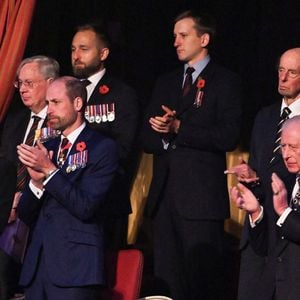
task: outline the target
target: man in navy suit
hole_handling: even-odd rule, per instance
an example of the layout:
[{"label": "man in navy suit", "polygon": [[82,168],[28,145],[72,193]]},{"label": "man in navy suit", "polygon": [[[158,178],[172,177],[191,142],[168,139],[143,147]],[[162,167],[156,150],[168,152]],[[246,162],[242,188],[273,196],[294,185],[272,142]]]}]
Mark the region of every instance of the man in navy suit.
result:
[{"label": "man in navy suit", "polygon": [[84,113],[86,102],[86,91],[84,86],[78,79],[71,77],[61,77],[53,82],[48,88],[46,96],[48,107],[47,115],[51,127],[62,132],[62,136],[47,142],[45,146],[38,142],[35,148],[22,143],[17,148],[20,161],[27,166],[31,179],[21,198],[18,210],[20,218],[31,227],[31,238],[24,261],[20,282],[25,288],[26,298],[34,300],[68,299],[85,300],[99,299],[100,286],[105,284],[104,265],[104,250],[103,221],[102,215],[107,193],[117,166],[117,150],[114,141],[94,131],[87,126],[84,120]]},{"label": "man in navy suit", "polygon": [[130,201],[129,197],[130,193],[130,188],[136,165],[138,156],[135,140],[139,117],[137,96],[135,91],[123,82],[112,76],[105,64],[110,54],[111,43],[107,35],[101,26],[94,24],[87,24],[78,27],[72,41],[72,60],[73,72],[76,77],[88,80],[87,87],[88,99],[85,117],[89,125],[101,133],[112,138],[117,142],[120,161],[120,166],[114,179],[113,184],[108,194],[110,200],[109,202],[107,219],[105,230],[108,240],[108,247],[116,249],[127,246],[127,233],[128,215],[131,211]]},{"label": "man in navy suit", "polygon": [[[275,141],[277,138],[278,124],[280,120],[280,116],[284,110],[288,108],[290,112],[289,116],[290,118],[300,114],[300,78],[299,74],[300,66],[300,48],[293,48],[284,52],[281,56],[278,65],[278,93],[282,96],[281,100],[269,106],[264,108],[257,114],[252,132],[249,157],[249,164],[244,162],[227,171],[230,173],[236,174],[239,181],[247,184],[260,200],[264,207],[264,212],[267,216],[269,230],[267,236],[269,247],[269,251],[272,251],[280,238],[276,222],[278,217],[273,208],[273,195],[270,183],[271,175],[275,172],[284,182],[290,196],[295,182],[295,174],[289,172],[286,167],[279,151],[273,152],[275,148]],[[266,258],[256,251],[250,243],[249,234],[251,230],[250,219],[246,217],[240,244],[241,252],[241,259],[238,300],[249,300],[256,296],[256,287],[260,282],[260,277],[264,269]]]},{"label": "man in navy suit", "polygon": [[[229,218],[229,209],[227,183],[222,168],[226,166],[226,152],[234,149],[239,141],[241,89],[240,81],[236,75],[213,62],[208,53],[215,31],[214,21],[208,15],[198,15],[188,10],[176,18],[174,28],[174,44],[179,60],[185,63],[183,67],[159,78],[154,89],[152,101],[148,110],[143,139],[145,152],[154,153],[153,176],[147,204],[147,211],[153,217],[154,235],[154,275],[166,289],[165,294],[175,299],[222,299],[223,273],[223,257],[224,219]],[[188,90],[186,82],[189,70],[192,71]]]},{"label": "man in navy suit", "polygon": [[[300,226],[300,216],[299,212],[300,204],[300,141],[300,116],[295,116],[284,123],[282,128],[281,141],[281,150],[284,163],[288,171],[293,174],[297,174],[297,180],[294,181],[294,186],[291,197],[288,196],[288,192],[283,181],[278,176],[276,173],[272,173],[270,184],[273,196],[272,203],[276,216],[276,220],[270,215],[269,208],[263,203],[259,202],[253,193],[241,183],[231,191],[232,198],[238,207],[248,212],[251,220],[251,227],[249,237],[250,242],[254,249],[263,256],[268,256],[266,263],[255,290],[255,299],[264,300],[269,300],[276,299],[280,300],[287,299],[299,299],[300,295],[299,279],[300,273]],[[278,234],[278,238],[275,245],[269,243],[268,235],[273,232],[273,226],[270,227],[272,220]],[[300,68],[296,71],[299,77]]]}]

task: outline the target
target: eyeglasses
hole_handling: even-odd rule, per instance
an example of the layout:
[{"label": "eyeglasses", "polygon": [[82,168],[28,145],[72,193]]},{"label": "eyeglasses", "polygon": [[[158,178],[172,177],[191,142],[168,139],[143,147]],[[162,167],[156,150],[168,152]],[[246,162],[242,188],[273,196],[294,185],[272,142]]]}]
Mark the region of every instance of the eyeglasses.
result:
[{"label": "eyeglasses", "polygon": [[285,69],[280,67],[279,69],[278,67],[278,74],[279,76],[284,75],[290,78],[297,78],[295,77],[299,76],[299,72],[298,72],[295,70],[288,69],[288,70]]},{"label": "eyeglasses", "polygon": [[34,81],[30,80],[20,81],[22,80],[16,80],[14,83],[14,87],[18,89],[20,89],[22,85],[23,85],[28,88],[32,89],[36,83],[43,81],[44,80],[38,80]]}]

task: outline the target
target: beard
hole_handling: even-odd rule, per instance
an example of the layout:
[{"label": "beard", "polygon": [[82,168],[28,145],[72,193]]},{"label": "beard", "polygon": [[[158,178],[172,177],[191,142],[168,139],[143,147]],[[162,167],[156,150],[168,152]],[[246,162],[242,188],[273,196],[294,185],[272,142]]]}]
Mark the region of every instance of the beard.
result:
[{"label": "beard", "polygon": [[100,62],[95,62],[88,65],[76,65],[76,61],[74,65],[74,62],[72,66],[74,76],[75,76],[80,79],[82,79],[87,78],[96,73],[102,69],[102,63]]}]

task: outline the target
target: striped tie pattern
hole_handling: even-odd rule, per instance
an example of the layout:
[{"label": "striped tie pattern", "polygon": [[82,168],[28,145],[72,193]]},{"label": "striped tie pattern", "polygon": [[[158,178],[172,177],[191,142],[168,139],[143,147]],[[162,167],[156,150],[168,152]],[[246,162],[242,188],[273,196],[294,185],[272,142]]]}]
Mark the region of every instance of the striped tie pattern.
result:
[{"label": "striped tie pattern", "polygon": [[277,131],[275,143],[273,151],[273,156],[269,163],[271,163],[273,162],[277,154],[280,147],[281,136],[282,126],[285,121],[289,118],[289,113],[290,115],[291,111],[288,107],[285,107],[282,112],[280,118],[280,120],[277,127]]},{"label": "striped tie pattern", "polygon": [[[20,162],[18,163],[17,172],[17,191],[22,191],[25,185],[25,183],[27,179],[28,174],[25,166]],[[33,123],[30,129],[26,139],[25,142],[25,144],[32,146],[33,146],[35,134],[35,132],[38,126],[38,124],[41,119],[40,117],[36,116],[32,116],[33,120]]]},{"label": "striped tie pattern", "polygon": [[60,169],[63,165],[66,159],[69,149],[71,146],[72,145],[67,138],[64,137],[62,140],[58,157],[58,166]]},{"label": "striped tie pattern", "polygon": [[183,96],[187,95],[190,90],[193,83],[192,73],[196,70],[195,69],[191,67],[188,67],[186,70],[186,74],[183,86]]},{"label": "striped tie pattern", "polygon": [[297,210],[299,208],[300,204],[300,176],[298,173],[297,178],[296,180],[298,184],[298,190],[294,197],[293,196],[290,202],[290,207],[293,209]]}]

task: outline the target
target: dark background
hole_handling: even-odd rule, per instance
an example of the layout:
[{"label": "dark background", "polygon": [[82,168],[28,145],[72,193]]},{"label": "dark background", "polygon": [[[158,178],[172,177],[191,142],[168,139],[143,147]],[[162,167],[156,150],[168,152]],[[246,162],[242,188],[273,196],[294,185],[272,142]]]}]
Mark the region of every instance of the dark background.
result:
[{"label": "dark background", "polygon": [[53,0],[51,1],[37,1],[37,3],[26,50],[24,57],[39,54],[50,55],[58,60],[61,65],[61,75],[71,74],[70,55],[70,46],[74,30],[77,25],[90,21],[101,19],[105,23],[113,41],[113,46],[109,61],[109,66],[116,75],[135,88],[140,95],[142,109],[148,103],[155,80],[159,74],[169,71],[178,65],[176,54],[173,45],[173,20],[176,15],[189,8],[208,11],[217,18],[217,39],[211,54],[215,60],[241,75],[244,85],[245,96],[243,100],[244,110],[244,121],[241,147],[247,150],[249,141],[249,136],[254,116],[259,108],[274,102],[278,97],[276,87],[277,82],[276,63],[281,53],[288,48],[300,46],[300,25],[299,0],[191,0],[87,0],[81,1]]}]

